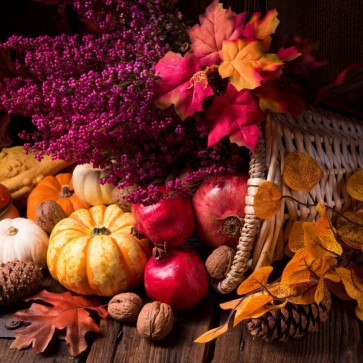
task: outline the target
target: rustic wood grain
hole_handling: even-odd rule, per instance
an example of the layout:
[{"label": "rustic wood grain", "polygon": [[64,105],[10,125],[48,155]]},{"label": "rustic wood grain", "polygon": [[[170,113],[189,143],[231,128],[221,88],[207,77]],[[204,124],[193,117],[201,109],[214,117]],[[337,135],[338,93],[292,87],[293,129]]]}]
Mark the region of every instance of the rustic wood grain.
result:
[{"label": "rustic wood grain", "polygon": [[186,312],[176,314],[175,321],[172,332],[163,340],[159,342],[151,342],[139,336],[134,326],[123,325],[123,335],[117,349],[114,363],[121,363],[125,362],[130,363],[171,363],[203,363],[209,361],[209,355],[212,344],[199,344],[192,342],[201,334],[210,329],[215,320],[214,314],[219,312],[215,309],[216,303],[216,293],[211,293],[197,308]]},{"label": "rustic wood grain", "polygon": [[[216,342],[214,355],[212,363],[216,363],[225,362],[224,358],[227,351],[231,362],[240,362],[244,361],[264,363],[286,363],[290,362],[299,363],[313,362],[326,363],[338,362],[351,363],[356,363],[361,362],[363,352],[363,348],[358,319],[354,315],[354,303],[347,303],[340,301],[335,301],[328,320],[325,324],[321,324],[318,332],[314,333],[309,333],[306,337],[299,339],[293,339],[286,343],[267,343],[258,339],[253,339],[244,322],[232,330],[232,328],[224,335],[218,338]],[[226,317],[227,313],[222,314],[222,323]]]}]

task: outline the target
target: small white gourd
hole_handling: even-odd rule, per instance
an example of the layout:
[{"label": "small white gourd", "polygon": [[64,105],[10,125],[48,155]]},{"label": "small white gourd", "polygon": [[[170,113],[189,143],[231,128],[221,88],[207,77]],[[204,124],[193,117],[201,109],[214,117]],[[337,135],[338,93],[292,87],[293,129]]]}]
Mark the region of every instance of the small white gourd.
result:
[{"label": "small white gourd", "polygon": [[21,217],[12,219],[8,218],[0,221],[0,263],[5,263],[16,260],[25,261],[32,261],[40,267],[46,267],[46,260],[49,238],[46,232],[32,220]]}]

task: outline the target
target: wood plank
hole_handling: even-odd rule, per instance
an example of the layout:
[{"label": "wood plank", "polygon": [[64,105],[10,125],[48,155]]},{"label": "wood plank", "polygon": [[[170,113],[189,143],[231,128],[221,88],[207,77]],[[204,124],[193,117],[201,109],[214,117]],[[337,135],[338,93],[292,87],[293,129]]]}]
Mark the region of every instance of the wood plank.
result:
[{"label": "wood plank", "polygon": [[209,361],[209,355],[213,344],[197,344],[192,341],[209,329],[215,321],[216,301],[216,293],[211,292],[205,300],[197,307],[189,311],[179,313],[175,315],[175,321],[172,332],[163,340],[159,342],[151,342],[140,337],[137,332],[135,326],[125,325],[122,327],[123,335],[119,344],[118,344],[114,362],[119,363],[127,362],[130,363],[197,363],[203,363]]},{"label": "wood plank", "polygon": [[[267,343],[258,339],[253,339],[244,323],[233,329],[232,328],[225,334],[217,339],[212,363],[242,362],[246,361],[264,363],[286,363],[290,362],[301,363],[311,362],[328,363],[334,362],[357,363],[361,362],[361,358],[363,350],[362,337],[359,328],[360,324],[354,314],[354,303],[348,303],[340,301],[334,301],[328,321],[320,326],[319,332],[309,334],[305,337],[300,339],[293,339],[286,343]],[[222,314],[222,322],[224,322],[228,312]],[[226,359],[226,352],[228,352],[228,362]]]}]

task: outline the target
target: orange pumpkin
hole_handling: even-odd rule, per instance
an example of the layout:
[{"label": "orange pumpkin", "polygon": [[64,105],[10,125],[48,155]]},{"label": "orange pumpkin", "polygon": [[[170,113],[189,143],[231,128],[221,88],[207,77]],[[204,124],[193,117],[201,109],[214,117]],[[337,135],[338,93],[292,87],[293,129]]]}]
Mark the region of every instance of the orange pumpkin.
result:
[{"label": "orange pumpkin", "polygon": [[29,196],[27,202],[27,218],[31,219],[35,221],[35,212],[38,205],[47,200],[52,200],[59,204],[67,216],[68,216],[77,209],[84,208],[88,209],[89,205],[78,198],[74,191],[71,173],[61,173],[54,176],[48,176],[44,177],[32,191]]},{"label": "orange pumpkin", "polygon": [[47,256],[47,265],[52,277],[69,290],[81,294],[89,295],[112,296],[119,292],[128,291],[142,283],[144,267],[150,255],[150,245],[147,239],[139,239],[131,233],[135,220],[131,213],[125,212],[114,204],[109,206],[99,205],[86,209],[79,209],[66,218],[57,223],[50,235]]}]

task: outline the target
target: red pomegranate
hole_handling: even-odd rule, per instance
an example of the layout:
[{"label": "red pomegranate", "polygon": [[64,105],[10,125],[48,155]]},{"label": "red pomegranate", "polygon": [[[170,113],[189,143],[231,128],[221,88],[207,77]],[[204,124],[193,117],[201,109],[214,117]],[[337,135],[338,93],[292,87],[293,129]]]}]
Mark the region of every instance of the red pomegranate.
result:
[{"label": "red pomegranate", "polygon": [[160,258],[151,257],[146,264],[144,271],[144,284],[147,295],[154,300],[169,304],[175,311],[182,311],[190,308],[197,304],[207,295],[209,282],[208,277],[203,261],[197,253],[197,252],[189,248],[180,247],[169,250],[165,255],[161,255]]},{"label": "red pomegranate", "polygon": [[249,177],[247,173],[246,174],[230,175],[224,175],[215,177],[205,182],[198,187],[192,199],[192,204],[194,212],[196,227],[196,236],[204,243],[211,247],[216,248],[222,245],[227,245],[231,247],[236,247],[240,234],[240,230],[243,225],[243,219],[245,215],[245,197],[247,193],[247,181]]},{"label": "red pomegranate", "polygon": [[[147,237],[153,244],[165,244],[169,247],[174,247],[183,243],[189,238],[193,231],[195,225],[193,212],[191,204],[191,200],[181,196],[177,196],[170,199],[163,199],[156,203],[151,205],[135,204],[132,205],[131,209],[136,221],[135,228],[138,233]],[[163,187],[159,187],[163,192],[168,191]]]}]

